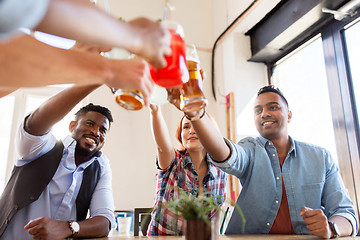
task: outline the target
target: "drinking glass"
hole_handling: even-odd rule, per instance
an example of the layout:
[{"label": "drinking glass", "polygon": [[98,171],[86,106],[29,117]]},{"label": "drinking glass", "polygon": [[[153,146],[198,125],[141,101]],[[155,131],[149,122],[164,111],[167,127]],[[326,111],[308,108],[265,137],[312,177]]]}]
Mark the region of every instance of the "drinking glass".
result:
[{"label": "drinking glass", "polygon": [[168,94],[166,89],[157,85],[154,85],[154,88],[149,101],[151,103],[149,104],[157,105],[161,105],[168,102],[167,97],[168,99]]},{"label": "drinking glass", "polygon": [[[135,89],[129,89],[131,90],[125,89],[115,89],[117,90],[113,90],[114,96],[115,94],[115,99],[116,101],[119,105],[127,110],[132,110],[134,111],[139,110],[143,108],[144,104],[143,96],[141,92]],[[153,76],[153,74],[151,71],[155,71],[154,70],[149,63],[151,75]],[[132,54],[127,58],[134,58],[138,56]]]},{"label": "drinking glass", "polygon": [[163,68],[157,69],[152,76],[155,83],[160,86],[168,88],[180,87],[184,82],[188,81],[188,72],[186,64],[185,51],[185,43],[183,39],[184,35],[183,29],[181,25],[175,22],[171,21],[164,21],[162,24],[168,29],[171,35],[171,43],[170,45],[172,52],[170,56],[164,56],[167,62],[167,66]]},{"label": "drinking glass", "polygon": [[113,91],[115,92],[114,93],[116,102],[122,107],[128,110],[132,110],[134,111],[142,109],[142,108],[144,105],[143,94],[142,96],[141,92],[134,89],[131,90],[117,89]]},{"label": "drinking glass", "polygon": [[189,73],[189,81],[183,84],[180,89],[180,109],[185,112],[197,111],[205,107],[208,103],[208,102],[204,95],[202,88],[202,81],[203,83],[202,77],[200,73],[200,63],[198,55],[196,49],[195,45],[190,45],[192,46],[186,47],[186,55],[187,65]]}]

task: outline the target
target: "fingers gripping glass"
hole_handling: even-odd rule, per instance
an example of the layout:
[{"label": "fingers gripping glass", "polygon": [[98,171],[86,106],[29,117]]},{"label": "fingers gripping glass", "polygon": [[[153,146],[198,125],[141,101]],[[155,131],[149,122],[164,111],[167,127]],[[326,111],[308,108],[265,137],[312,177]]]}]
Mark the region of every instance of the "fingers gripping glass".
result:
[{"label": "fingers gripping glass", "polygon": [[[141,92],[135,89],[129,89],[131,90],[125,89],[112,89],[114,96],[115,94],[115,99],[118,104],[119,105],[124,108],[128,110],[132,110],[134,111],[142,109],[144,105],[144,101],[143,96]],[[150,72],[152,76],[153,74],[154,68],[149,64]],[[139,58],[135,55],[130,55],[129,59],[132,58]]]}]

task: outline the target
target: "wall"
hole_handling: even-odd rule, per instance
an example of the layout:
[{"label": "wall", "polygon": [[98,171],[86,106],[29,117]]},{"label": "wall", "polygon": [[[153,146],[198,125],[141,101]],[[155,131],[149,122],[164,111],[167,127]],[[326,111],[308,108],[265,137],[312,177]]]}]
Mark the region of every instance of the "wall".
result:
[{"label": "wall", "polygon": [[[264,6],[259,6],[245,18],[218,45],[216,51],[216,86],[217,102],[213,98],[211,90],[211,50],[216,39],[232,20],[246,8],[251,1],[219,0],[210,1],[206,0],[174,0],[169,2],[176,9],[167,16],[183,25],[185,32],[185,39],[187,43],[193,43],[198,47],[201,64],[208,76],[204,81],[205,94],[209,101],[207,111],[213,115],[217,121],[224,136],[226,132],[225,95],[231,91],[235,91],[235,100],[236,116],[241,115],[247,106],[251,105],[252,97],[261,85],[265,85],[267,81],[266,67],[262,64],[246,62],[250,55],[250,40],[243,34],[266,13],[277,1],[270,0],[259,2],[264,5],[265,10],[260,11]],[[155,145],[151,135],[150,128],[149,110],[145,109],[135,112],[127,111],[116,105],[114,98],[105,85],[90,95],[89,101],[107,106],[112,110],[115,121],[110,130],[103,150],[110,160],[113,173],[113,186],[116,209],[128,210],[137,207],[152,207],[155,191],[156,158]],[[116,0],[109,0],[111,14],[129,20],[138,16],[145,16],[155,20],[162,17],[164,1]],[[168,125],[171,136],[174,136],[177,125],[182,113],[169,104],[162,105],[163,113]],[[248,123],[252,124],[252,113],[245,114]],[[102,1],[98,0],[98,4],[102,5]],[[237,134],[237,140],[241,136]]]},{"label": "wall", "polygon": [[[139,111],[133,112],[127,111],[116,105],[115,101],[108,88],[104,86],[89,96],[89,100],[107,106],[112,110],[115,121],[110,130],[103,150],[110,160],[113,173],[113,181],[114,197],[116,209],[130,210],[136,207],[152,207],[155,193],[155,175],[157,172],[155,163],[156,157],[156,147],[153,140],[150,129],[150,125],[149,110],[145,108]],[[168,14],[168,18],[178,22],[184,27],[186,42],[195,44],[205,48],[211,48],[212,40],[211,38],[212,30],[211,2],[205,0],[197,1],[183,0],[170,2],[175,7],[174,11]],[[151,19],[160,19],[163,13],[164,1],[116,0],[109,0],[110,11],[112,15],[129,20],[139,16],[145,16]],[[170,104],[163,104],[162,108],[165,119],[168,125],[171,136],[175,136],[175,130],[182,115],[183,114]],[[211,51],[199,51],[199,54],[202,66],[210,75],[210,59]],[[210,87],[210,80],[206,78],[204,87],[207,97]],[[97,0],[98,4],[104,6],[103,1]],[[175,137],[173,137],[174,144],[176,144]],[[209,99],[211,105],[213,100]],[[209,107],[209,111],[212,112],[211,107]]]}]

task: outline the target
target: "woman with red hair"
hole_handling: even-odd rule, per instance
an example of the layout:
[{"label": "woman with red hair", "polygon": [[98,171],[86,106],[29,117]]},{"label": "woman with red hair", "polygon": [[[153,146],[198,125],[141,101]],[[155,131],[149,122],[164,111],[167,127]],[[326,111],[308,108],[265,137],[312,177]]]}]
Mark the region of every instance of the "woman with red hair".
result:
[{"label": "woman with red hair", "polygon": [[[152,217],[148,231],[148,235],[182,235],[184,232],[184,220],[174,212],[161,208],[161,203],[170,201],[178,198],[182,189],[187,194],[193,196],[205,195],[208,196],[216,196],[218,206],[222,205],[225,199],[226,185],[226,178],[225,173],[208,161],[206,152],[199,140],[193,128],[190,120],[184,115],[181,119],[176,132],[176,137],[181,146],[179,149],[174,148],[164,119],[161,113],[160,106],[150,105],[151,113],[152,132],[157,146],[157,164],[159,171],[157,178],[157,187],[154,208],[152,212]],[[210,218],[214,217],[216,212],[214,211],[208,213]],[[203,115],[206,115],[204,109]]]}]

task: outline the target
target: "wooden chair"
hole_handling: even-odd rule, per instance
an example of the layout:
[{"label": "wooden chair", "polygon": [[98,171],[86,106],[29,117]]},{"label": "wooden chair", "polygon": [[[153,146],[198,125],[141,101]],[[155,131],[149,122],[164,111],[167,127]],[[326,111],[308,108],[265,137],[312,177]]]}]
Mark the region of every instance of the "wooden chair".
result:
[{"label": "wooden chair", "polygon": [[135,208],[134,211],[134,236],[139,236],[139,230],[141,226],[141,231],[144,237],[145,235],[146,237],[147,233],[148,227],[151,220],[151,216],[152,208]]}]

